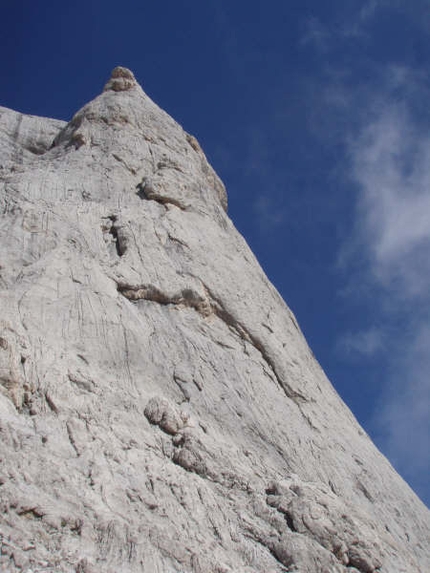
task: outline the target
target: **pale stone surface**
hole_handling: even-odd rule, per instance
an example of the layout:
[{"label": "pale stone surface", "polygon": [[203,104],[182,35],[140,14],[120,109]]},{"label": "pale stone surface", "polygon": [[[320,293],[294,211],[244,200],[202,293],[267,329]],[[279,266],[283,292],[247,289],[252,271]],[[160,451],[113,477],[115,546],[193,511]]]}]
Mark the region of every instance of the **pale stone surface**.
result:
[{"label": "pale stone surface", "polygon": [[268,280],[226,214],[226,189],[207,162],[199,144],[146,96],[128,69],[116,68],[101,95],[78,112],[68,124],[0,109],[1,220],[0,289],[0,530],[2,537],[0,571],[36,573],[155,572],[166,573],[347,572],[416,573],[430,571],[430,515],[424,506],[380,454],[333,389],[309,349],[292,314]]}]

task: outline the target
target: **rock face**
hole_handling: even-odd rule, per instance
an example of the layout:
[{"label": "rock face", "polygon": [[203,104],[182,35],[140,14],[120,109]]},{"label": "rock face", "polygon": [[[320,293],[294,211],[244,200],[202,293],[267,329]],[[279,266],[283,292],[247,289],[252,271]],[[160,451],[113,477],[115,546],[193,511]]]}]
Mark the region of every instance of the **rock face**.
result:
[{"label": "rock face", "polygon": [[0,493],[1,571],[36,573],[167,573],[340,572],[422,573],[430,571],[430,514],[372,443],[332,387],[312,355],[292,313],[270,283],[226,214],[227,201],[224,186],[208,163],[198,143],[145,95],[128,69],[116,68],[103,93],[66,123],[23,115],[0,107],[1,250],[0,255]]}]

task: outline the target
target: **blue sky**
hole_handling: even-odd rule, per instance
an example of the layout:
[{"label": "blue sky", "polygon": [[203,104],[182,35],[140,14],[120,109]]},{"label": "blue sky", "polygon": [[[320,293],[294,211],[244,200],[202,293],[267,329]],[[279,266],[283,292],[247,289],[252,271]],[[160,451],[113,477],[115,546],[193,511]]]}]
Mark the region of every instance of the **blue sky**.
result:
[{"label": "blue sky", "polygon": [[269,0],[265,2],[229,0],[166,0],[159,4],[142,0],[76,0],[72,2],[15,0],[2,5],[0,104],[28,113],[69,120],[76,110],[100,92],[113,67],[120,64],[131,68],[147,93],[198,139],[228,189],[230,216],[249,243],[272,282],[292,308],[318,360],[337,389],[371,437],[420,496],[430,505],[430,124],[430,5],[428,1],[374,0]]}]

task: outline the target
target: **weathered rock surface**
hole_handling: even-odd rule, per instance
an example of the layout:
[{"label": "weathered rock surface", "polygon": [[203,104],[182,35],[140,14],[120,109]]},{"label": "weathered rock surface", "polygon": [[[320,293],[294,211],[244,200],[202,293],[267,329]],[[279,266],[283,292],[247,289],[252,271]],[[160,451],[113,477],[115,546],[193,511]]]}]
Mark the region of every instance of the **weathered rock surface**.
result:
[{"label": "weathered rock surface", "polygon": [[0,107],[0,239],[0,469],[1,539],[0,570],[9,572],[120,573],[206,573],[299,572],[424,573],[430,570],[430,513],[380,454],[333,389],[309,349],[292,314],[266,277],[226,214],[226,191],[205,157],[198,143],[147,97],[127,69],[117,68],[100,96],[80,110],[69,123],[26,116]]}]

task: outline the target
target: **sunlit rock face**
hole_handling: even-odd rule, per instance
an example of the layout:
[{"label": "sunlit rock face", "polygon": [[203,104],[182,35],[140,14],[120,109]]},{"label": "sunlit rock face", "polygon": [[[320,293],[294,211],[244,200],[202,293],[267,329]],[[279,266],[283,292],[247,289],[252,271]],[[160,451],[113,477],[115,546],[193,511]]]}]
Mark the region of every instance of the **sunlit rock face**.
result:
[{"label": "sunlit rock face", "polygon": [[148,98],[128,69],[116,68],[101,95],[78,111],[68,124],[0,108],[0,290],[0,468],[1,534],[0,571],[87,573],[274,573],[290,571],[306,573],[417,573],[430,571],[430,513],[377,450],[332,387],[310,351],[294,317],[264,273],[228,217],[226,192],[196,140]]}]

